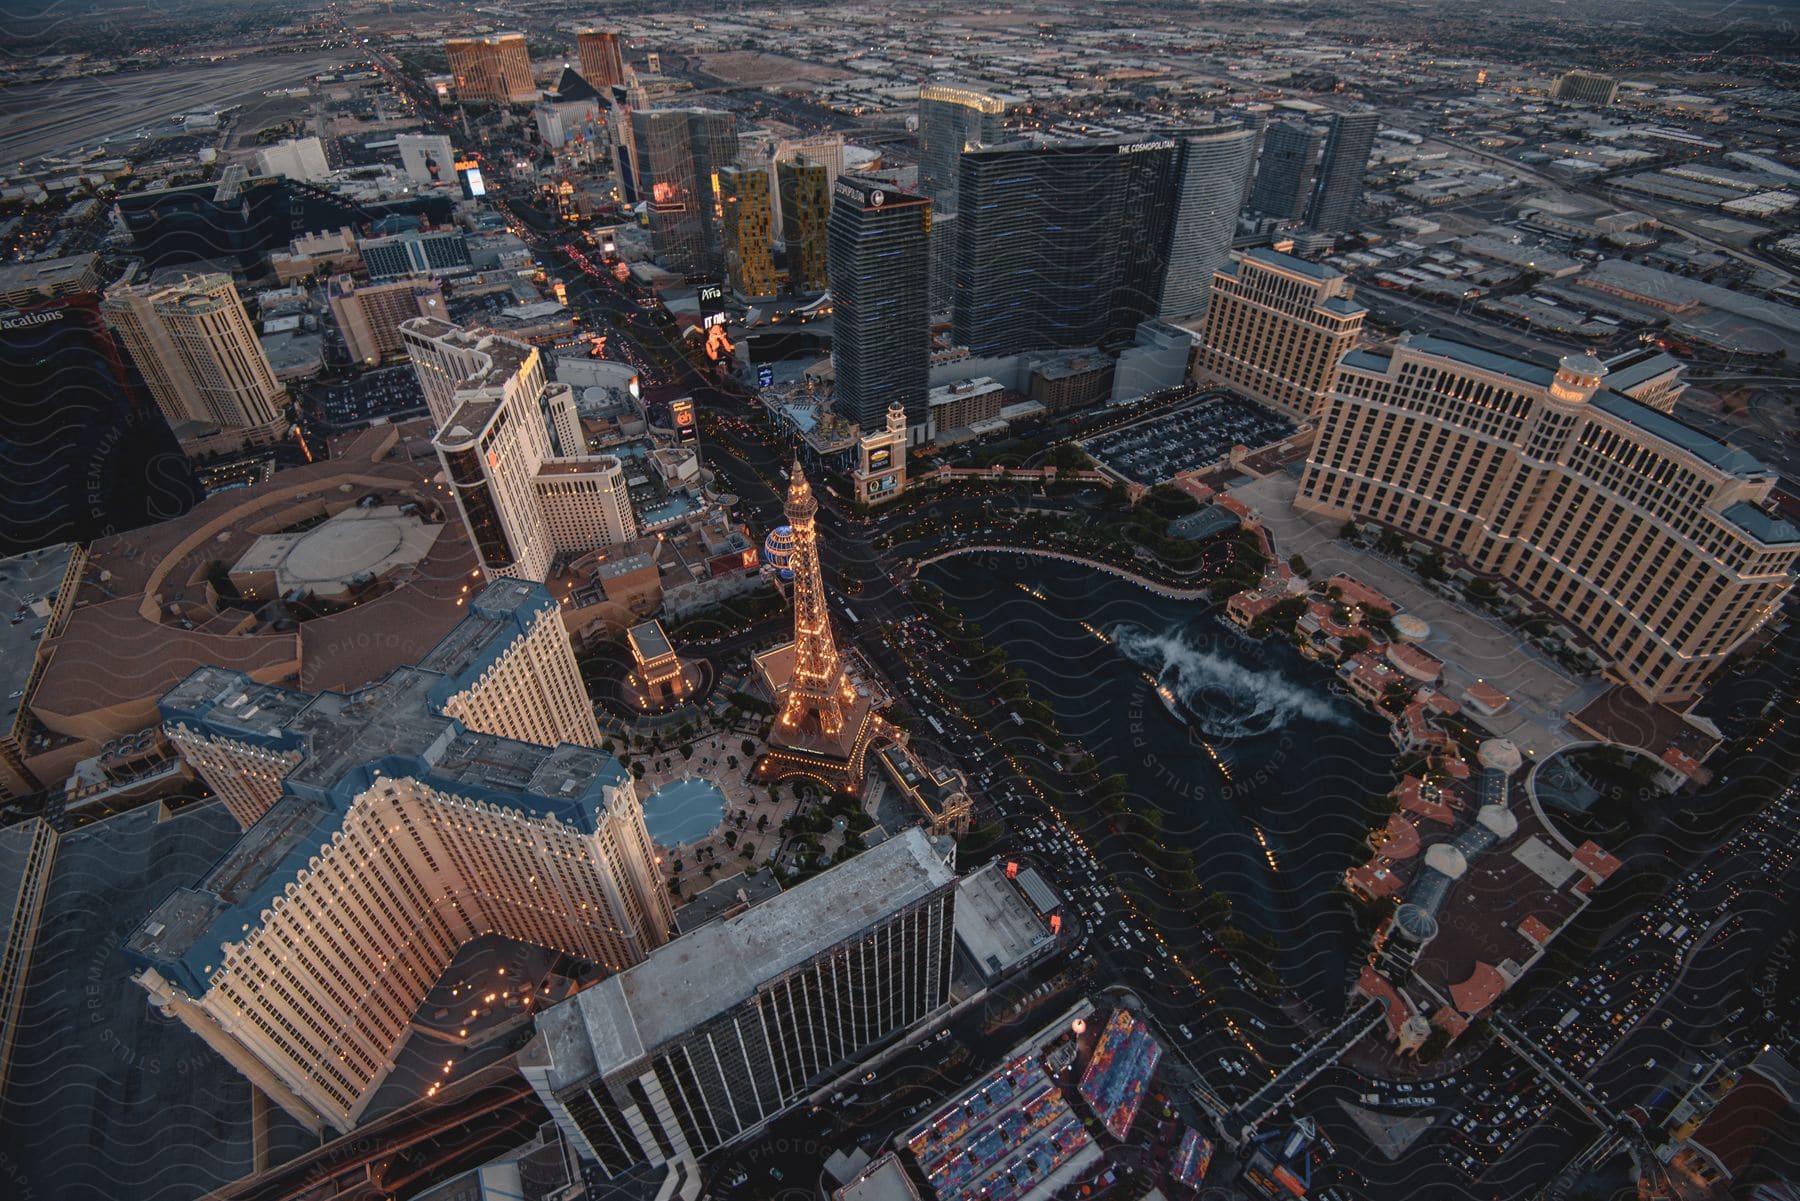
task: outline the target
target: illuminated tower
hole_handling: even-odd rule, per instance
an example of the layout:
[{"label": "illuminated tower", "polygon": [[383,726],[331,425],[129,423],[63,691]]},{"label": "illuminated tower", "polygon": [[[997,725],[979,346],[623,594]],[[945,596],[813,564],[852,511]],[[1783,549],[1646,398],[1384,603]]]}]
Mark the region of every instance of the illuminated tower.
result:
[{"label": "illuminated tower", "polygon": [[757,665],[774,698],[780,715],[770,734],[771,751],[757,764],[763,779],[776,780],[789,775],[808,776],[830,787],[854,792],[861,788],[869,740],[878,726],[868,697],[858,692],[845,672],[833,638],[818,553],[815,521],[818,505],[797,459],[791,468],[790,489],[785,510],[793,535],[789,566],[793,574],[794,642],[758,656]]},{"label": "illuminated tower", "polygon": [[837,736],[844,726],[844,707],[855,700],[855,694],[843,672],[832,635],[819,562],[814,521],[818,506],[797,459],[791,470],[790,488],[785,510],[794,537],[790,566],[794,574],[793,600],[795,627],[793,668],[781,715],[782,725],[791,732],[815,728],[824,735]]}]

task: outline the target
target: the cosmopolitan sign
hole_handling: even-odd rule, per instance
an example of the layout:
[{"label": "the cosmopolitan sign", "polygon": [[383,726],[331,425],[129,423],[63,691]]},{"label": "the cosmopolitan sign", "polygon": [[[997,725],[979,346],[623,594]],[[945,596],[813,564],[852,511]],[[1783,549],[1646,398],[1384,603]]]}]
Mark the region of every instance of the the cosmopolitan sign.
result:
[{"label": "the cosmopolitan sign", "polygon": [[1130,154],[1153,151],[1174,149],[1176,142],[1172,139],[1166,139],[1157,141],[1123,144],[1118,147],[1118,152],[1122,154]]},{"label": "the cosmopolitan sign", "polygon": [[867,207],[879,208],[886,202],[885,193],[880,189],[864,189],[856,185],[840,180],[834,187],[835,194]]}]

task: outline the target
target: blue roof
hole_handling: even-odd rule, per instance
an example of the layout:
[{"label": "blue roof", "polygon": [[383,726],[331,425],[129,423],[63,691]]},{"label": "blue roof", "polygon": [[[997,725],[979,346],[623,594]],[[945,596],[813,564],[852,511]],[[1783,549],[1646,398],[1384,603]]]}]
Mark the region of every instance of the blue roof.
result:
[{"label": "blue roof", "polygon": [[1406,345],[1413,349],[1447,358],[1475,368],[1501,374],[1545,388],[1555,379],[1556,368],[1531,362],[1448,339],[1427,335],[1414,334]]},{"label": "blue roof", "polygon": [[1273,267],[1290,271],[1323,281],[1337,278],[1342,274],[1330,267],[1310,262],[1288,254],[1267,248],[1258,247],[1245,251],[1244,257]]},{"label": "blue roof", "polygon": [[663,522],[675,519],[695,510],[697,506],[689,496],[681,492],[673,492],[660,504],[642,509],[640,513],[640,521],[642,526],[647,528]]},{"label": "blue roof", "polygon": [[1353,315],[1367,312],[1366,306],[1344,297],[1330,297],[1323,302],[1322,307],[1342,315]]},{"label": "blue roof", "polygon": [[1739,476],[1767,475],[1769,471],[1757,458],[1747,452],[1719,441],[1656,410],[1615,392],[1605,390],[1596,394],[1589,403],[1689,453],[1726,473]]},{"label": "blue roof", "polygon": [[1390,356],[1366,349],[1359,349],[1349,352],[1341,361],[1341,365],[1360,370],[1385,373],[1391,360]]},{"label": "blue roof", "polygon": [[1683,369],[1684,364],[1661,350],[1649,353],[1637,352],[1616,357],[1607,363],[1608,369],[1607,385],[1615,390],[1623,390],[1670,371]]},{"label": "blue roof", "polygon": [[433,688],[430,699],[435,709],[440,709],[451,697],[471,687],[503,656],[515,637],[528,634],[543,611],[556,609],[556,602],[545,589],[529,583],[508,580],[495,582],[476,596],[469,606],[469,613],[417,665],[424,670],[442,673],[443,679]]},{"label": "blue roof", "polygon": [[[1727,474],[1745,476],[1769,474],[1767,468],[1755,457],[1608,388],[1595,393],[1589,402],[1592,406],[1690,454]],[[1557,369],[1446,339],[1428,335],[1412,335],[1407,343],[1408,348],[1450,359],[1471,367],[1501,374],[1545,388],[1554,380]],[[1354,355],[1346,357],[1345,363],[1374,370],[1385,370],[1385,362],[1377,366],[1352,361]]]},{"label": "blue roof", "polygon": [[817,409],[810,405],[795,403],[782,403],[778,407],[799,432],[803,434],[812,432],[818,426],[818,416]]},{"label": "blue roof", "polygon": [[456,674],[421,666],[401,668],[376,684],[353,693],[307,693],[258,683],[240,672],[214,667],[198,669],[158,701],[164,718],[216,737],[226,737],[301,756],[283,778],[283,795],[194,888],[179,889],[161,903],[125,946],[128,959],[154,968],[196,997],[224,963],[225,947],[264,923],[261,915],[330,840],[354,801],[380,777],[416,779],[445,794],[543,814],[590,834],[628,772],[615,757],[601,750],[568,744],[547,747],[474,732],[442,713],[443,702],[482,672],[554,599],[542,585],[508,580],[493,583],[473,600],[470,614],[426,657]]},{"label": "blue roof", "polygon": [[1766,544],[1787,544],[1800,543],[1800,527],[1785,519],[1768,513],[1748,502],[1738,502],[1724,509],[1720,515],[1759,541]]}]

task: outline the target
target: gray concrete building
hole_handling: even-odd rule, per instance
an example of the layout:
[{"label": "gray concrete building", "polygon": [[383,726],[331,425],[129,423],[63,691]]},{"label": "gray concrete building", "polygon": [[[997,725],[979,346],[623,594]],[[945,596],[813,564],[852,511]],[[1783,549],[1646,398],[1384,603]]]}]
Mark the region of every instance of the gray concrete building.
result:
[{"label": "gray concrete building", "polygon": [[926,1019],[949,1002],[955,943],[956,877],[928,836],[914,828],[740,914],[711,922],[663,947],[640,963],[539,1014],[535,1038],[520,1054],[519,1067],[578,1151],[613,1176],[642,1163],[664,1164],[688,1162],[759,1128],[872,1046]]}]

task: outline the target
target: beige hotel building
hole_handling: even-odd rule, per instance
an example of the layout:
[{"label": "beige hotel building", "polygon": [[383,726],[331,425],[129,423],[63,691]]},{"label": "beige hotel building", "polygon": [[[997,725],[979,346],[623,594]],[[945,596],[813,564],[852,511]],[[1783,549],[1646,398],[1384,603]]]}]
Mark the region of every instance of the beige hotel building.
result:
[{"label": "beige hotel building", "polygon": [[1302,420],[1320,415],[1333,389],[1340,361],[1355,347],[1368,310],[1353,300],[1349,280],[1339,272],[1271,249],[1246,250],[1236,261],[1214,272],[1199,361],[1201,375]]},{"label": "beige hotel building", "polygon": [[1305,510],[1378,523],[1443,548],[1544,606],[1591,642],[1617,677],[1649,701],[1676,703],[1697,697],[1709,676],[1773,614],[1791,582],[1800,531],[1766,507],[1777,475],[1750,456],[1606,387],[1607,368],[1589,355],[1564,359],[1558,370],[1433,337],[1409,336],[1382,352],[1358,349],[1345,359],[1302,478],[1296,505]]},{"label": "beige hotel building", "polygon": [[438,430],[434,443],[486,577],[544,580],[558,556],[583,553],[635,539],[638,528],[623,464],[617,456],[588,453],[572,389],[566,384],[548,382],[541,353],[533,346],[502,335],[465,328],[433,317],[416,317],[398,327]]},{"label": "beige hotel building", "polygon": [[203,667],[161,699],[165,730],[197,773],[217,791],[245,831],[237,846],[196,885],[175,890],[128,940],[126,951],[154,1005],[184,1023],[277,1103],[312,1129],[350,1130],[396,1063],[422,1002],[464,944],[487,933],[530,942],[618,973],[668,939],[674,917],[630,774],[604,750],[554,598],[541,585],[507,580],[489,585],[473,599],[470,614],[422,662],[357,693],[306,693],[256,683],[240,672]]},{"label": "beige hotel building", "polygon": [[230,276],[220,273],[193,276],[168,286],[119,286],[109,290],[101,307],[105,320],[118,335],[145,380],[156,403],[179,437],[187,438],[192,424],[216,427],[233,439],[264,443],[280,439],[286,432],[286,388],[277,380]]},{"label": "beige hotel building", "polygon": [[439,315],[444,311],[441,284],[428,276],[410,277],[360,284],[344,273],[330,278],[328,289],[328,303],[352,363],[367,367],[406,351],[399,327],[409,319]]}]

